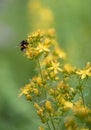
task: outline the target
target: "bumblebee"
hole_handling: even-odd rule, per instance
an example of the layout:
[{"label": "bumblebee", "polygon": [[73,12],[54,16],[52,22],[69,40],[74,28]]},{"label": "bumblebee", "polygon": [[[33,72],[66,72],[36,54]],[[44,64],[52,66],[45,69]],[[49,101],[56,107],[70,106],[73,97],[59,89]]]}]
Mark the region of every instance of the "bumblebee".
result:
[{"label": "bumblebee", "polygon": [[24,52],[25,52],[27,47],[29,43],[28,44],[27,40],[23,40],[22,42],[21,40],[20,46],[20,50]]}]

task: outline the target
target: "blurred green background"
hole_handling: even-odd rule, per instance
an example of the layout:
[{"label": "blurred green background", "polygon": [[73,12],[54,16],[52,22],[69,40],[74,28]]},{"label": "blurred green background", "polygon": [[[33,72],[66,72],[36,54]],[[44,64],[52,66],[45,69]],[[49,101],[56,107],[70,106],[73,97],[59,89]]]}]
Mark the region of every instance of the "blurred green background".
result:
[{"label": "blurred green background", "polygon": [[[33,108],[31,104],[24,99],[23,97],[21,98],[18,97],[19,91],[20,88],[25,85],[34,74],[35,73],[34,68],[34,63],[33,63],[24,57],[17,46],[20,42],[21,41],[26,38],[27,34],[31,31],[28,19],[28,14],[27,5],[29,1],[30,0],[0,0],[0,130],[37,130],[40,123],[36,117],[36,113]],[[77,67],[84,67],[89,60],[91,63],[91,0],[57,0],[41,0],[44,6],[50,8],[52,11],[55,19],[54,24],[57,33],[57,37],[61,47],[64,49],[67,54],[68,60],[68,62]],[[87,91],[87,95],[85,98],[87,102],[91,105],[90,93],[91,89],[91,81],[89,81],[88,88],[89,94]],[[32,20],[32,14],[30,19]]]}]

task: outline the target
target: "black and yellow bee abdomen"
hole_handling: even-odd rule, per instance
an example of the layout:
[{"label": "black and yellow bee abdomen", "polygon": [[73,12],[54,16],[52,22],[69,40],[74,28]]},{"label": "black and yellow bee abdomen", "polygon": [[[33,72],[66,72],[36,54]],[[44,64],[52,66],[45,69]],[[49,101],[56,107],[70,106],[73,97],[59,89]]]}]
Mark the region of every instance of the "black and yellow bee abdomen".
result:
[{"label": "black and yellow bee abdomen", "polygon": [[27,47],[29,43],[28,44],[27,40],[23,40],[22,42],[21,40],[20,47],[21,51],[25,52]]}]

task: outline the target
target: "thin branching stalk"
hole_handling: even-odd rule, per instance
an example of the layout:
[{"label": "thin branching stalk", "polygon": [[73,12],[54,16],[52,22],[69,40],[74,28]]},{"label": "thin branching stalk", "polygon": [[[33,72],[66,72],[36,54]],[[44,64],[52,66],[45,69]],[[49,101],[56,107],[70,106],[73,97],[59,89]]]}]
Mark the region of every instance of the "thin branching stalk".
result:
[{"label": "thin branching stalk", "polygon": [[85,109],[85,104],[83,92],[82,88],[83,84],[84,83],[80,81],[80,78],[79,81],[79,86],[80,86],[79,90],[81,95],[82,101],[84,107]]},{"label": "thin branching stalk", "polygon": [[50,130],[51,130],[51,128],[48,122],[47,121],[47,125],[49,129]]},{"label": "thin branching stalk", "polygon": [[[40,61],[38,57],[38,64],[41,77],[43,83],[44,83],[44,79],[42,73],[41,69],[42,71]],[[43,88],[44,92],[46,98],[47,100],[46,90],[44,89]]]},{"label": "thin branching stalk", "polygon": [[43,76],[41,70],[41,66],[39,58],[38,59],[38,64],[40,73],[42,80],[43,81],[44,81]]},{"label": "thin branching stalk", "polygon": [[51,120],[52,126],[53,126],[53,130],[56,130],[53,120]]},{"label": "thin branching stalk", "polygon": [[84,108],[85,108],[85,104],[83,92],[84,91],[80,90],[81,95]]}]

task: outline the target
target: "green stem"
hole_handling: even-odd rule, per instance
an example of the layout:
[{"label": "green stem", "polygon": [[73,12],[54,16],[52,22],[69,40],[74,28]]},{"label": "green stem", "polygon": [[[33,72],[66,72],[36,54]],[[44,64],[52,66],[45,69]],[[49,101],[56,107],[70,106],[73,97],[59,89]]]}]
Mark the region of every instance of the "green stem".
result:
[{"label": "green stem", "polygon": [[44,81],[43,76],[41,71],[41,67],[39,59],[38,60],[39,69],[42,80],[43,81]]},{"label": "green stem", "polygon": [[[40,75],[41,75],[42,81],[44,83],[44,78],[43,78],[42,72],[41,72],[41,64],[40,64],[40,60],[38,59],[38,66],[39,66]],[[47,99],[46,90],[44,90],[44,94],[45,94],[45,96]],[[45,89],[45,88],[44,88]]]},{"label": "green stem", "polygon": [[52,125],[54,130],[56,130],[52,119],[51,121]]},{"label": "green stem", "polygon": [[85,108],[85,103],[83,93],[81,89],[80,91],[81,95],[84,108]]},{"label": "green stem", "polygon": [[47,121],[47,125],[49,129],[50,130],[51,130],[51,128],[48,122]]},{"label": "green stem", "polygon": [[[85,108],[85,103],[84,99],[83,90],[82,88],[79,89],[81,96],[82,100],[84,108]],[[82,87],[84,82],[81,82],[79,78],[79,83],[80,87]]]}]

